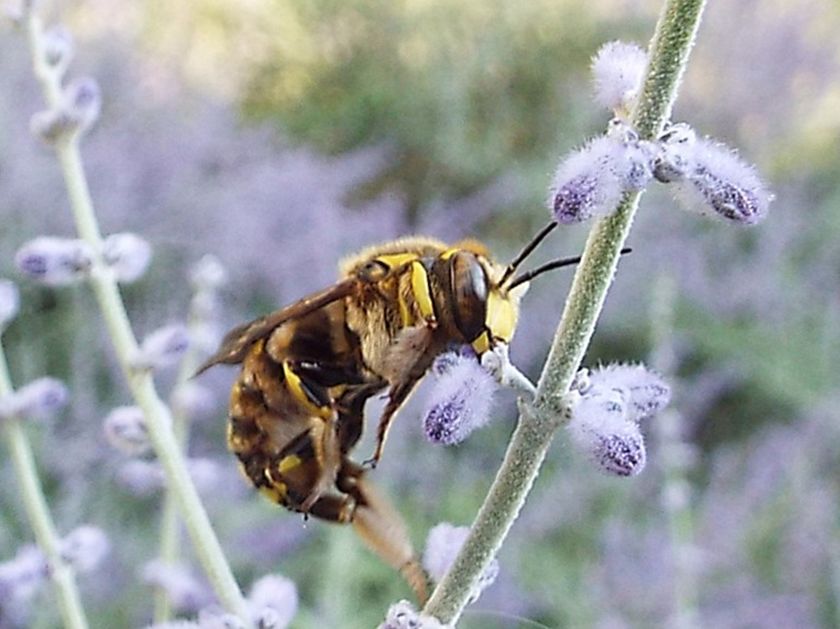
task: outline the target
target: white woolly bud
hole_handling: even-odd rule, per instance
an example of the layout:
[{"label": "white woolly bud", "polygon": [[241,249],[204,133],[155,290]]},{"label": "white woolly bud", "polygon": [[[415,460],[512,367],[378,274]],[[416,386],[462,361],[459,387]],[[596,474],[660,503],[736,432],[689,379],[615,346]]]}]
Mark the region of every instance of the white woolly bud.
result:
[{"label": "white woolly bud", "polygon": [[685,208],[703,214],[713,213],[720,218],[737,223],[752,225],[763,219],[773,198],[753,167],[745,162],[730,148],[709,138],[698,138],[693,130],[685,122],[669,126],[659,139],[654,171],[657,179],[665,183],[672,183],[677,197]]},{"label": "white woolly bud", "polygon": [[448,629],[451,625],[445,625],[432,616],[426,616],[417,611],[410,602],[403,600],[394,604],[389,608],[384,622],[379,625],[378,629]]},{"label": "white woolly bud", "polygon": [[190,270],[190,281],[196,291],[209,290],[216,290],[227,282],[227,272],[222,264],[217,257],[208,254],[202,257],[199,261],[194,264]]},{"label": "white woolly bud", "polygon": [[581,397],[572,411],[571,418],[567,426],[573,442],[594,463],[603,471],[617,476],[629,476],[638,474],[644,467],[646,460],[646,452],[643,438],[636,423],[628,419],[627,408],[629,393],[621,389],[613,388],[605,389],[593,384],[587,393]]},{"label": "white woolly bud", "polygon": [[137,353],[132,360],[132,366],[136,369],[147,369],[164,368],[176,364],[188,349],[190,340],[188,330],[182,324],[173,324],[159,328],[148,335],[143,341]]},{"label": "white woolly bud", "polygon": [[596,103],[615,112],[629,112],[641,88],[644,74],[648,61],[646,52],[637,45],[618,41],[603,44],[593,59],[592,66]]},{"label": "white woolly bud", "polygon": [[109,552],[110,548],[110,543],[107,536],[103,530],[95,526],[85,525],[75,529],[62,539],[60,546],[60,552],[62,559],[70,565],[79,573],[86,573],[95,569]]},{"label": "white woolly bud", "polygon": [[649,370],[642,364],[629,364],[614,363],[604,366],[600,366],[591,371],[589,376],[592,385],[602,388],[614,388],[619,389],[625,394],[627,406],[626,410],[628,419],[637,423],[650,417],[665,407],[669,403],[671,395],[670,388],[661,376]]},{"label": "white woolly bud", "polygon": [[78,130],[82,132],[89,130],[98,119],[101,108],[101,93],[98,83],[92,77],[84,77],[74,80],[67,85],[63,92],[64,107],[72,119],[76,122]]},{"label": "white woolly bud", "polygon": [[133,459],[121,464],[116,473],[116,479],[118,483],[132,493],[142,497],[150,496],[162,488],[164,484],[164,477],[163,472],[159,464],[139,459]]},{"label": "white woolly bud", "polygon": [[44,31],[42,39],[42,50],[44,62],[56,72],[59,76],[63,75],[72,59],[74,51],[74,43],[71,33],[64,26],[59,24],[50,27]]},{"label": "white woolly bud", "polygon": [[135,234],[126,232],[113,234],[104,239],[102,252],[103,260],[113,271],[117,280],[123,283],[131,283],[140,278],[148,268],[151,258],[152,250],[150,245],[146,240]]},{"label": "white woolly bud", "polygon": [[476,429],[486,424],[489,420],[493,398],[497,385],[492,375],[483,369],[474,355],[464,355],[455,353],[440,358],[438,369],[443,371],[435,380],[428,396],[424,415],[424,431],[429,442],[453,445],[461,442]]},{"label": "white woolly bud", "polygon": [[0,332],[16,317],[19,310],[20,300],[19,292],[15,283],[9,280],[4,279],[0,279]]},{"label": "white woolly bud", "polygon": [[44,236],[36,238],[26,243],[15,253],[15,265],[24,275],[52,286],[66,285],[80,280],[86,277],[91,267],[93,258],[90,247],[84,242],[80,240]]},{"label": "white woolly bud", "polygon": [[52,415],[66,405],[69,395],[67,388],[61,381],[50,377],[42,377],[25,385],[13,393],[0,399],[0,418],[23,417],[37,419],[42,419]]},{"label": "white woolly bud", "polygon": [[145,453],[151,449],[148,432],[144,415],[141,409],[136,406],[121,406],[112,410],[103,421],[104,434],[109,444],[120,452],[130,456],[135,456]]},{"label": "white woolly bud", "polygon": [[46,559],[42,551],[34,545],[28,545],[21,548],[13,559],[0,563],[0,600],[4,601],[21,600],[27,600],[38,591],[48,578],[49,571]]},{"label": "white woolly bud", "polygon": [[157,559],[146,563],[141,570],[140,577],[146,583],[163,590],[174,608],[181,613],[194,613],[213,602],[213,596],[207,585],[197,579],[189,568],[181,564],[167,564]]},{"label": "white woolly bud", "polygon": [[[455,526],[449,523],[444,522],[438,524],[429,531],[423,556],[422,565],[433,581],[439,583],[451,566],[464,544],[471,528],[464,526]],[[470,597],[470,602],[477,600],[481,593],[494,582],[498,576],[499,570],[498,560],[494,558],[482,573]]]},{"label": "white woolly bud", "polygon": [[188,419],[201,419],[207,417],[216,410],[216,397],[212,390],[193,381],[187,381],[178,385],[172,394],[171,403],[173,412]]},{"label": "white woolly bud", "polygon": [[254,582],[248,596],[248,603],[251,610],[253,622],[262,629],[283,629],[289,625],[297,612],[298,604],[298,593],[294,582],[287,578],[279,575],[267,575]]},{"label": "white woolly bud", "polygon": [[571,224],[612,213],[616,209],[623,193],[643,188],[651,180],[654,152],[650,143],[642,143],[631,129],[625,124],[617,120],[612,122],[608,134],[594,139],[564,159],[558,167],[551,186],[549,204],[555,219],[562,224]]}]

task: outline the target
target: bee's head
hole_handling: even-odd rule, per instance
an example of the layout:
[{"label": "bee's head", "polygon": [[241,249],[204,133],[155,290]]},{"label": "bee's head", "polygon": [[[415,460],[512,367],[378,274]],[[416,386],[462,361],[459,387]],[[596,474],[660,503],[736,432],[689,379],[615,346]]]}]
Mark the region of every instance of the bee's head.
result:
[{"label": "bee's head", "polygon": [[447,253],[448,277],[453,323],[466,342],[470,343],[478,354],[485,352],[496,342],[510,343],[518,320],[518,302],[527,290],[527,281],[511,289],[499,283],[506,269],[490,263],[481,253],[459,248]]}]

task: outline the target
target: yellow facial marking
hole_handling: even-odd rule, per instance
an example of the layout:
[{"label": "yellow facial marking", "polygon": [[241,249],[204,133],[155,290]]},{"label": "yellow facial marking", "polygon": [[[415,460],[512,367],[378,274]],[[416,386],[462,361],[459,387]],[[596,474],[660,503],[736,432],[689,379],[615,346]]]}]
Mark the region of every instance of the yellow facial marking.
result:
[{"label": "yellow facial marking", "polygon": [[516,312],[512,303],[509,299],[504,298],[498,291],[491,291],[488,296],[486,322],[488,328],[494,338],[499,338],[507,343],[511,341],[516,325]]},{"label": "yellow facial marking", "polygon": [[411,264],[411,280],[412,292],[420,310],[421,315],[423,319],[430,322],[435,320],[435,316],[429,283],[429,278],[425,268],[422,263],[416,261]]},{"label": "yellow facial marking", "polygon": [[377,260],[383,263],[392,269],[400,267],[418,258],[417,253],[398,253],[396,254],[389,254],[377,257]]}]

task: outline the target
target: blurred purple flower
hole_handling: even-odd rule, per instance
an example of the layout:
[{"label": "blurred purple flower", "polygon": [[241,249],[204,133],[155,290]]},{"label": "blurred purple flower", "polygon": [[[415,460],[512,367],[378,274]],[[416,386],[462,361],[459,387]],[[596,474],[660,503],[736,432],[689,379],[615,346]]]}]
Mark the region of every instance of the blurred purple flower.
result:
[{"label": "blurred purple flower", "polygon": [[20,272],[31,278],[53,286],[64,285],[78,281],[84,278],[91,268],[93,256],[89,246],[81,240],[43,236],[25,243],[17,252],[15,256],[15,264]]},{"label": "blurred purple flower", "polygon": [[61,557],[79,573],[86,573],[95,569],[110,551],[110,543],[107,536],[103,530],[95,526],[83,525],[73,530],[61,540],[60,551]]},{"label": "blurred purple flower", "polygon": [[181,324],[172,324],[157,329],[144,338],[136,355],[132,360],[132,366],[136,369],[158,369],[172,366],[180,360],[189,347],[190,339],[187,328]]},{"label": "blurred purple flower", "polygon": [[182,564],[166,564],[158,559],[145,563],[140,572],[140,578],[146,583],[164,591],[173,607],[180,613],[196,613],[202,608],[214,602],[215,598],[207,584],[195,577],[192,571],[186,566]]},{"label": "blurred purple flower", "polygon": [[117,280],[122,283],[131,283],[143,276],[151,260],[152,248],[147,241],[134,233],[126,232],[108,235],[104,240],[102,254],[104,262],[112,269]]},{"label": "blurred purple flower", "polygon": [[0,418],[19,417],[41,419],[51,416],[66,405],[69,395],[67,388],[61,381],[50,377],[41,377],[25,385],[13,393],[0,399]]},{"label": "blurred purple flower", "polygon": [[114,409],[106,416],[103,422],[103,430],[108,443],[117,450],[129,456],[136,456],[148,452],[151,448],[145,418],[141,409],[136,406],[122,406]]},{"label": "blurred purple flower", "polygon": [[283,629],[289,625],[297,612],[298,604],[298,593],[295,584],[289,579],[280,575],[266,575],[253,583],[248,596],[248,603],[250,607],[254,623],[259,627]]},{"label": "blurred purple flower", "polygon": [[[464,544],[470,532],[470,528],[466,526],[455,526],[449,523],[444,522],[438,524],[431,529],[428,535],[422,561],[423,566],[433,581],[439,583],[451,566]],[[499,573],[499,562],[495,557],[481,575],[470,597],[471,602],[477,600],[483,591],[495,582]]]}]

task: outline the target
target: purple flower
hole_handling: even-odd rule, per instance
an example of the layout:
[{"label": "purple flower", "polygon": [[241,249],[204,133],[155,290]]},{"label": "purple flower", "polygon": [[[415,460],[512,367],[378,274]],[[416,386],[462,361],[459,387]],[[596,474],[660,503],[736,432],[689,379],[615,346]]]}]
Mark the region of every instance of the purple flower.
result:
[{"label": "purple flower", "polygon": [[629,420],[637,422],[648,418],[661,410],[669,403],[671,394],[669,385],[657,374],[649,370],[642,364],[632,364],[612,363],[605,366],[600,366],[592,370],[589,375],[591,386],[604,388],[609,387],[619,389],[624,393],[627,406],[626,411]]},{"label": "purple flower", "polygon": [[445,629],[447,626],[439,622],[436,618],[424,615],[417,611],[410,602],[403,600],[394,604],[389,608],[384,622],[379,625],[378,629]]},{"label": "purple flower", "polygon": [[61,540],[60,551],[62,559],[70,565],[79,573],[88,573],[97,567],[108,553],[110,549],[110,542],[102,529],[88,525],[84,525],[73,530]]},{"label": "purple flower", "polygon": [[645,444],[637,423],[628,417],[628,394],[620,388],[605,388],[592,384],[587,391],[582,395],[572,410],[571,418],[567,426],[573,443],[597,466],[606,473],[621,476],[632,476],[642,471],[646,461]]},{"label": "purple flower", "polygon": [[150,450],[151,446],[149,439],[145,418],[141,409],[136,406],[121,406],[112,410],[103,421],[104,434],[109,444],[119,451],[130,456],[140,455]]},{"label": "purple flower", "polygon": [[13,559],[0,563],[0,600],[4,601],[21,600],[27,600],[37,592],[46,580],[48,575],[48,565],[43,553],[36,545],[28,545],[21,548]]},{"label": "purple flower", "polygon": [[628,112],[639,92],[648,60],[646,52],[637,45],[618,41],[614,41],[603,45],[592,60],[592,69],[594,82],[595,100],[598,104],[616,112]]},{"label": "purple flower", "polygon": [[[434,581],[439,583],[451,566],[463,546],[470,531],[469,527],[463,526],[455,526],[449,523],[444,522],[438,524],[430,530],[422,560],[424,569]],[[471,597],[471,602],[475,601],[480,595],[482,591],[491,585],[498,578],[499,568],[498,560],[494,558],[480,576]]]},{"label": "purple flower", "polygon": [[251,608],[254,623],[259,627],[278,629],[283,629],[289,625],[297,612],[298,604],[298,595],[296,585],[289,579],[279,575],[268,575],[259,579],[252,584],[248,597],[248,602]]},{"label": "purple flower", "polygon": [[152,369],[169,367],[177,363],[188,349],[190,340],[186,327],[181,324],[173,324],[159,328],[148,335],[142,342],[138,352],[132,361],[132,366],[136,369]]},{"label": "purple flower", "polygon": [[493,377],[483,369],[474,355],[450,352],[437,359],[434,371],[440,372],[434,383],[427,399],[426,410],[424,414],[424,431],[429,441],[449,445],[460,443],[474,430],[486,424],[489,419],[489,413],[497,386]]},{"label": "purple flower", "polygon": [[582,148],[572,153],[561,162],[555,174],[551,188],[549,204],[555,219],[561,224],[570,224],[584,221],[596,216],[606,215],[614,211],[625,192],[642,189],[652,179],[652,163],[655,155],[651,144],[639,141],[635,133],[623,122],[615,120],[606,135],[593,139]]},{"label": "purple flower", "polygon": [[49,377],[42,377],[31,382],[11,394],[0,399],[0,418],[19,417],[26,417],[38,419],[49,417],[66,405],[69,395],[66,386],[59,380]]},{"label": "purple flower", "polygon": [[42,39],[42,50],[45,63],[52,68],[59,76],[63,75],[72,59],[74,51],[74,44],[72,34],[62,25],[58,24],[50,27],[44,31]]},{"label": "purple flower", "polygon": [[17,252],[15,256],[15,265],[24,275],[52,286],[64,285],[84,279],[91,268],[93,256],[89,246],[81,240],[42,236],[32,240],[24,244]]},{"label": "purple flower", "polygon": [[117,281],[124,283],[134,282],[144,274],[150,262],[152,251],[148,242],[136,234],[126,232],[113,234],[104,239],[102,252],[103,260],[111,269],[114,273]]},{"label": "purple flower", "polygon": [[146,563],[141,569],[140,576],[143,581],[148,584],[163,590],[174,608],[182,613],[196,613],[203,607],[212,603],[214,599],[212,592],[206,584],[195,577],[188,567],[181,564],[167,564],[159,560],[155,560]]}]

